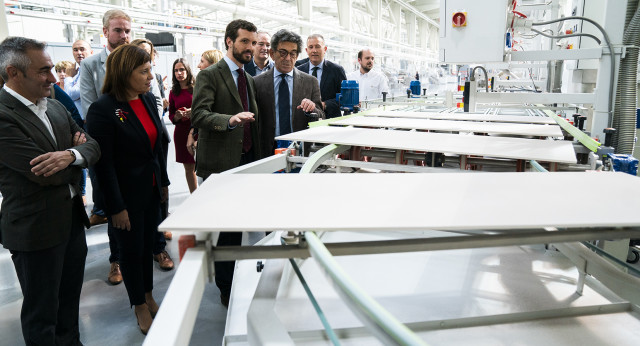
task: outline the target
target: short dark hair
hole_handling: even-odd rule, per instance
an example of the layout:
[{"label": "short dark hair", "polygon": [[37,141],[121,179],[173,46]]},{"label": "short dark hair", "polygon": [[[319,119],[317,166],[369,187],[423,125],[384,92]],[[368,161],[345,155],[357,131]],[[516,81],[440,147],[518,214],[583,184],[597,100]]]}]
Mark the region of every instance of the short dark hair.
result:
[{"label": "short dark hair", "polygon": [[121,102],[126,102],[127,100],[129,85],[129,79],[133,71],[138,67],[146,63],[151,62],[151,57],[145,50],[135,45],[130,44],[126,44],[120,46],[110,53],[106,62],[106,72],[102,89],[102,93],[111,95]]},{"label": "short dark hair", "polygon": [[257,32],[257,27],[252,23],[248,21],[240,19],[238,19],[229,23],[226,28],[224,42],[225,40],[225,47],[228,51],[228,46],[225,39],[230,38],[234,43],[237,38],[239,29],[243,29],[252,32]]},{"label": "short dark hair", "polygon": [[361,49],[358,53],[358,59],[362,59],[362,57],[364,49],[362,51]]},{"label": "short dark hair", "polygon": [[172,87],[171,91],[173,92],[174,96],[178,96],[182,90],[180,84],[175,75],[175,67],[177,63],[182,63],[186,69],[187,75],[186,79],[187,83],[187,88],[189,93],[193,94],[194,79],[191,68],[189,64],[185,58],[179,58],[174,61],[172,68]]},{"label": "short dark hair", "polygon": [[278,46],[280,42],[291,42],[297,44],[297,49],[299,55],[302,50],[302,41],[301,37],[297,34],[291,31],[285,29],[281,29],[272,36],[271,41],[271,49],[274,51],[278,50]]},{"label": "short dark hair", "polygon": [[46,47],[46,43],[23,37],[13,36],[15,37],[8,37],[0,43],[0,76],[7,82],[9,79],[6,70],[8,66],[12,66],[16,68],[24,74],[25,74],[31,62],[27,54],[28,50],[36,50],[43,51]]}]

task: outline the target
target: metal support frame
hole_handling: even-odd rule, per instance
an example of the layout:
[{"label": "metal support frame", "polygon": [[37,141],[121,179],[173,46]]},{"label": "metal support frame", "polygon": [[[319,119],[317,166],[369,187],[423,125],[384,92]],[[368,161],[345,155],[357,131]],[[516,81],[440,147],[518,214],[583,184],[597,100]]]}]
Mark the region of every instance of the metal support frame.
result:
[{"label": "metal support frame", "polygon": [[349,149],[350,146],[332,144],[324,147],[309,158],[303,166],[300,173],[312,173],[326,160],[334,155],[339,154]]},{"label": "metal support frame", "polygon": [[286,168],[287,164],[287,158],[290,154],[290,150],[287,150],[287,152],[282,154],[275,155],[229,170],[225,171],[219,174],[235,174],[239,173],[246,174],[256,174],[268,172],[275,172]]},{"label": "metal support frame", "polygon": [[274,310],[275,302],[278,290],[286,262],[286,260],[271,260],[265,266],[260,278],[259,285],[260,289],[256,291],[247,314],[247,332],[249,344],[254,345],[294,345],[293,341],[284,327]]},{"label": "metal support frame", "polygon": [[[553,245],[575,264],[579,271],[581,277],[588,275],[592,276],[616,294],[626,300],[636,305],[640,305],[640,290],[637,289],[640,287],[640,278],[635,277],[625,273],[609,261],[600,256],[580,243],[573,243],[555,244]],[[581,294],[584,278],[580,278],[577,292]]]},{"label": "metal support frame", "polygon": [[[414,252],[510,246],[570,242],[592,239],[601,239],[640,238],[640,228],[579,228],[581,229],[549,230],[526,230],[510,233],[501,233],[501,231],[484,231],[480,234],[471,235],[428,238],[419,238],[379,241],[333,243],[324,245],[333,256]],[[217,247],[213,255],[215,261],[281,258],[306,258],[310,257],[309,249],[303,246],[293,245],[276,245],[274,246],[233,246]]]},{"label": "metal support frame", "polygon": [[311,253],[319,265],[324,268],[328,276],[334,284],[337,291],[351,310],[365,325],[369,330],[386,344],[411,345],[424,345],[424,342],[408,328],[389,313],[366,293],[357,286],[342,269],[333,258],[324,245],[313,232],[305,232],[305,236]]},{"label": "metal support frame", "polygon": [[189,343],[206,283],[206,267],[208,258],[206,249],[200,247],[187,250],[167,292],[143,345],[185,345]]}]

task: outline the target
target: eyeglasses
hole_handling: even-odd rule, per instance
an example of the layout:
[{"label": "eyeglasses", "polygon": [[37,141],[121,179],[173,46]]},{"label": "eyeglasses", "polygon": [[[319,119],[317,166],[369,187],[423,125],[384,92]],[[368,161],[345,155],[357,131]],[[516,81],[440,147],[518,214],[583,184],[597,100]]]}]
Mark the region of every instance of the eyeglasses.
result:
[{"label": "eyeglasses", "polygon": [[178,69],[174,69],[174,72],[179,73],[186,72],[186,69],[184,68],[180,68]]},{"label": "eyeglasses", "polygon": [[298,52],[294,50],[294,51],[289,52],[283,49],[279,49],[281,50],[277,50],[277,51],[281,58],[285,59],[288,55],[289,56],[293,59],[296,59],[298,55]]}]

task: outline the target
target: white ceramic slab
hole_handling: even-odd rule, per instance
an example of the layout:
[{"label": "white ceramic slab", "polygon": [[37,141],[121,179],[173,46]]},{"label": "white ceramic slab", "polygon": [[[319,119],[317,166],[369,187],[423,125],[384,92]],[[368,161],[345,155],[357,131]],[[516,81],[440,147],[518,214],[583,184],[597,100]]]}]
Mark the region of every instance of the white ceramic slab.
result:
[{"label": "white ceramic slab", "polygon": [[474,113],[447,113],[425,112],[388,111],[376,111],[369,113],[363,115],[368,116],[393,117],[398,118],[427,118],[432,119],[455,120],[480,121],[497,122],[512,122],[519,123],[542,124],[557,124],[553,119],[546,117],[507,115],[498,115]]},{"label": "white ceramic slab", "polygon": [[276,139],[285,140],[371,147],[448,153],[514,159],[536,160],[548,162],[569,163],[576,163],[574,148],[572,142],[504,137],[483,136],[421,132],[398,131],[378,129],[352,128],[329,126],[323,126],[305,130],[278,137]]},{"label": "white ceramic slab", "polygon": [[[333,231],[340,230],[363,231],[389,230],[394,231],[495,229],[507,230],[554,227],[640,226],[640,179],[624,173],[593,173],[577,172],[537,173],[484,173],[459,174],[444,173],[412,174],[256,174],[212,175],[179,207],[158,227],[163,231],[185,232],[202,231],[273,231],[277,230],[304,231]],[[597,202],[597,210],[586,208],[579,212],[549,207],[563,201]],[[592,187],[598,187],[597,201]]]},{"label": "white ceramic slab", "polygon": [[381,128],[386,127],[404,129],[412,129],[436,131],[466,132],[496,134],[528,136],[559,137],[563,136],[560,126],[555,125],[515,123],[486,122],[470,121],[461,121],[430,119],[406,118],[376,117],[368,117],[360,116],[348,118],[333,122],[332,125],[345,125],[363,127],[376,127]]}]

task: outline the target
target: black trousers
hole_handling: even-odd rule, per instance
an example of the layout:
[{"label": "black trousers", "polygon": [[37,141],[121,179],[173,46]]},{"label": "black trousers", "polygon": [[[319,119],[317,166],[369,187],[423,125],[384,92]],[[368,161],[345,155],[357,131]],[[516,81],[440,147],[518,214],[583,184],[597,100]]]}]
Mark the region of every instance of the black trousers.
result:
[{"label": "black trousers", "polygon": [[[80,293],[82,288],[87,247],[81,212],[84,212],[81,197],[76,195],[73,202],[72,212],[72,226],[70,237],[62,243],[54,247],[36,251],[11,251],[13,261],[21,287],[24,298],[21,311],[22,332],[27,345],[81,345],[78,324]],[[42,231],[47,231],[45,226]]]},{"label": "black trousers", "polygon": [[[116,235],[114,234],[115,230],[108,226],[108,236],[109,240],[110,252],[109,262],[111,263],[120,261],[120,257],[118,247],[118,243]],[[164,251],[167,243],[163,232],[156,232],[154,238],[153,255],[157,255]],[[160,209],[161,216],[159,222],[161,222],[168,217],[168,200],[160,205]]]},{"label": "black trousers", "polygon": [[120,268],[131,305],[139,305],[145,303],[145,293],[153,290],[153,249],[160,220],[160,197],[158,193],[154,191],[154,196],[150,199],[150,203],[141,211],[128,211],[131,227],[130,231],[114,228],[110,218],[108,225],[109,229],[115,237],[118,245],[119,258]]},{"label": "black trousers", "polygon": [[[215,281],[217,286],[223,295],[230,295],[235,267],[235,261],[217,261],[214,263],[215,273]],[[217,244],[217,246],[228,246],[241,245],[242,239],[242,232],[220,232]],[[240,165],[244,165],[255,161],[255,156],[252,148],[249,152],[242,154],[240,162]]]}]

